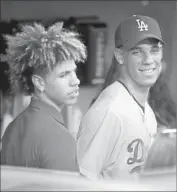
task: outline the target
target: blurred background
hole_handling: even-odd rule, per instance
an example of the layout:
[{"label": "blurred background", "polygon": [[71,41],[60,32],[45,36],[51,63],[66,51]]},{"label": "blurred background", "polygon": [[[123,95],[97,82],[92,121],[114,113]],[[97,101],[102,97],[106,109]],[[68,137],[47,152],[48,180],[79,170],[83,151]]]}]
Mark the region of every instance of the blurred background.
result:
[{"label": "blurred background", "polygon": [[[41,22],[47,27],[58,21],[64,21],[65,27],[75,30],[78,30],[81,34],[88,49],[88,58],[85,64],[83,65],[78,64],[78,75],[81,81],[80,93],[77,104],[72,108],[69,107],[63,110],[64,118],[68,128],[74,135],[77,131],[81,117],[88,109],[92,101],[97,95],[101,88],[108,70],[112,61],[114,45],[114,32],[119,23],[125,18],[134,14],[141,14],[153,17],[158,21],[161,27],[163,37],[165,42],[164,59],[167,65],[165,70],[164,77],[172,98],[177,106],[177,54],[177,1],[110,1],[79,1],[75,0],[59,1],[26,1],[21,1],[1,0],[0,3],[1,6],[0,37],[1,44],[0,53],[5,53],[6,43],[3,38],[2,34],[12,34],[17,31],[20,31],[19,24],[24,23]],[[0,62],[0,73],[1,79],[0,84],[1,106],[1,126],[6,127],[9,122],[29,104],[30,98],[18,93],[12,95],[8,94],[9,86],[7,74],[8,66],[6,63]],[[5,123],[2,119],[6,118]],[[1,133],[3,132],[1,128]]]},{"label": "blurred background", "polygon": [[[26,1],[2,0],[0,2],[1,13],[0,28],[0,54],[5,54],[6,44],[3,38],[3,34],[12,34],[20,30],[19,24],[37,22],[41,22],[47,27],[58,21],[64,21],[64,26],[71,29],[79,31],[88,49],[88,58],[84,65],[78,63],[78,75],[81,81],[80,92],[77,104],[72,107],[68,107],[63,110],[64,120],[69,131],[76,137],[79,126],[80,120],[91,104],[93,99],[97,96],[102,88],[106,74],[112,62],[114,43],[114,33],[119,23],[127,17],[136,14],[140,14],[150,16],[156,19],[160,24],[165,45],[164,54],[165,70],[163,76],[163,80],[165,83],[165,88],[160,86],[151,91],[158,102],[154,106],[155,111],[170,122],[170,117],[173,112],[172,108],[176,110],[174,106],[177,106],[177,1],[127,1],[99,0],[95,1],[67,0],[54,1],[50,0],[40,1],[24,0]],[[8,78],[8,64],[1,61],[0,64],[0,111],[1,139],[7,125],[30,103],[30,97],[24,95],[18,92],[11,94]],[[152,151],[146,164],[146,168],[159,166],[164,167],[164,159],[169,158],[165,161],[172,164],[169,165],[176,165],[176,132],[168,129],[168,134],[159,134],[153,145]],[[33,186],[38,182],[46,190],[46,185],[40,183],[48,181],[48,186],[55,187],[65,181],[67,187],[69,182],[74,183],[74,185],[82,183],[80,181],[76,182],[70,176],[58,183],[61,176],[60,173],[56,178],[56,184],[54,184],[54,177],[49,174],[46,181],[43,177],[44,174],[40,174],[38,179],[30,170],[21,171],[18,167],[17,170],[3,168],[2,172],[4,189],[14,183],[9,181],[9,177],[16,184],[23,185],[27,180],[28,186]],[[160,187],[167,190],[176,190],[176,167],[170,172],[168,169],[163,175],[161,172],[152,177],[155,173],[144,174],[144,178],[150,178],[154,182],[153,186]],[[171,123],[173,128],[177,127],[175,123]],[[161,146],[169,141],[165,148]],[[167,118],[165,110],[169,111]],[[123,188],[128,187],[127,182]],[[23,178],[25,174],[28,178]],[[174,103],[169,100],[173,99]],[[158,176],[158,180],[154,179]],[[29,185],[29,181],[33,184]],[[166,104],[164,104],[164,97]]]}]

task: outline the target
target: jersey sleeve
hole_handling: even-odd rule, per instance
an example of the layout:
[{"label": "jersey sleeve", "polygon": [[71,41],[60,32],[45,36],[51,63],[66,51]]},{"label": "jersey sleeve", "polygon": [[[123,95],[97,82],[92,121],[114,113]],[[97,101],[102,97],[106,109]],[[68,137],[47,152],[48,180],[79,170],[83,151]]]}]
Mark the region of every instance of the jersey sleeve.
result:
[{"label": "jersey sleeve", "polygon": [[77,141],[77,152],[80,171],[82,174],[91,179],[97,178],[101,176],[101,172],[108,166],[109,166],[109,163],[113,163],[114,160],[111,160],[111,156],[114,152],[114,147],[119,137],[121,130],[121,125],[120,118],[113,111],[109,110],[95,110],[94,112],[92,111],[85,116],[82,121],[80,126],[80,130]]},{"label": "jersey sleeve", "polygon": [[[51,169],[61,170],[78,172],[78,164],[76,154],[76,142],[74,138],[67,131],[51,130],[50,132],[42,133],[43,135],[42,142],[39,144],[41,145],[40,149],[40,160],[42,167],[42,168]],[[58,129],[60,129],[59,126]]]}]

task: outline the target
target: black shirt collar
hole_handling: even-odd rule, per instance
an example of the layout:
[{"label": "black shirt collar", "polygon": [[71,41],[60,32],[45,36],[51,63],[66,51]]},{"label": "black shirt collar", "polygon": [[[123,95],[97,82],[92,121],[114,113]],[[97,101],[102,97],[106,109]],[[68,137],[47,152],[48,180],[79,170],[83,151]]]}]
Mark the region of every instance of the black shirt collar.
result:
[{"label": "black shirt collar", "polygon": [[62,114],[56,109],[52,106],[44,102],[33,97],[32,96],[31,101],[29,107],[36,108],[48,114],[54,118],[59,122],[63,124],[64,125]]}]

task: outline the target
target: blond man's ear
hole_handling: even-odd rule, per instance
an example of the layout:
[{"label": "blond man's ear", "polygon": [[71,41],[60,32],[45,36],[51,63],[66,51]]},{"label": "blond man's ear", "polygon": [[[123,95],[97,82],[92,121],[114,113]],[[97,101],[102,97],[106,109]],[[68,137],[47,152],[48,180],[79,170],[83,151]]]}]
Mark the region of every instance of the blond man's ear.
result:
[{"label": "blond man's ear", "polygon": [[38,91],[43,92],[45,88],[45,83],[43,79],[43,78],[38,75],[32,75],[32,81],[34,86]]}]

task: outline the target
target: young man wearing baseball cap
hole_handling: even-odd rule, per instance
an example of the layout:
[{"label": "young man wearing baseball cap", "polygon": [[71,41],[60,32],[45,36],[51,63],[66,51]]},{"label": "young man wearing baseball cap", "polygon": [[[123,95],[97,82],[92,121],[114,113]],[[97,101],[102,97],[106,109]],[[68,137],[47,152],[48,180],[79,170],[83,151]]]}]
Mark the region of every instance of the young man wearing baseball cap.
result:
[{"label": "young man wearing baseball cap", "polygon": [[161,72],[161,62],[163,55],[163,42],[160,29],[156,20],[146,16],[134,15],[131,17],[126,19],[120,23],[115,33],[115,48],[114,55],[118,70],[117,80],[103,90],[97,99],[82,119],[77,139],[77,150],[78,160],[80,168],[80,172],[87,177],[91,179],[96,179],[101,178],[105,179],[130,178],[137,176],[143,165],[153,136],[157,131],[157,123],[153,112],[147,101],[150,87],[156,82]]}]

